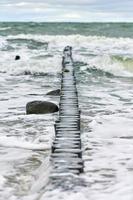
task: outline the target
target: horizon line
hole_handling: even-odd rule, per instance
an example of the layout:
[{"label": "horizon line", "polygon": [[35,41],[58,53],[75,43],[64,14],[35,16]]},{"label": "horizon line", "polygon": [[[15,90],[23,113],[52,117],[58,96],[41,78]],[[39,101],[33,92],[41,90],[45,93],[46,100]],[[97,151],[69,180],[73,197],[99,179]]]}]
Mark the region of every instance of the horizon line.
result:
[{"label": "horizon line", "polygon": [[6,20],[8,21],[2,20],[0,20],[0,23],[7,23],[5,22],[10,23],[8,22],[13,23],[133,23],[133,21],[87,21],[89,22],[85,21],[36,21],[32,20],[34,21],[30,20],[24,20],[26,21],[21,20],[17,21],[12,20],[14,21],[10,21]]}]

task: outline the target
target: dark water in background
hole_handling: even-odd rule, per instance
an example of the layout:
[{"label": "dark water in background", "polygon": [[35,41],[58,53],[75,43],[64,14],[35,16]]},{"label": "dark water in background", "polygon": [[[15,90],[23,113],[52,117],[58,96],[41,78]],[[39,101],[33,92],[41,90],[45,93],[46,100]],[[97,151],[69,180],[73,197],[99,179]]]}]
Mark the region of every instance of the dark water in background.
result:
[{"label": "dark water in background", "polygon": [[[63,23],[32,23],[0,23],[0,112],[0,199],[18,200],[19,199],[27,200],[60,199],[65,199],[102,200],[106,199],[113,200],[119,199],[124,200],[133,200],[133,158],[132,154],[133,150],[133,91],[132,87],[133,83],[133,41],[132,37],[133,27],[132,23]],[[46,96],[47,92],[60,87],[60,79],[62,51],[67,44],[73,46],[73,57],[75,62],[75,66],[81,113],[81,125],[83,156],[85,167],[85,172],[81,176],[87,185],[72,191],[66,191],[62,192],[57,189],[51,190],[50,186],[46,187],[51,166],[49,162],[50,151],[52,140],[54,136],[54,121],[56,120],[57,114],[25,116],[25,106],[27,102],[34,100],[47,100],[59,104],[59,98]],[[22,60],[14,61],[15,55],[20,55]]]}]

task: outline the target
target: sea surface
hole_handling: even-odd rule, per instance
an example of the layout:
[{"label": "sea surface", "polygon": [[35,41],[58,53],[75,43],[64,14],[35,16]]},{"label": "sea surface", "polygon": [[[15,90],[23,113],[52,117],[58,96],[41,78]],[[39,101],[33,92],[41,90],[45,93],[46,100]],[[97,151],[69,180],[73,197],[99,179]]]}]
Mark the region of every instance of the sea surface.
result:
[{"label": "sea surface", "polygon": [[[133,200],[133,23],[36,23],[32,22],[26,23],[1,23],[0,24],[0,200],[69,200],[114,200],[118,199],[123,200]],[[49,181],[49,177],[51,166],[49,160],[51,152],[51,146],[54,136],[54,123],[59,113],[42,115],[26,115],[25,109],[27,102],[35,100],[47,100],[59,104],[59,96],[47,96],[46,93],[52,90],[60,88],[62,52],[65,45],[71,45],[73,49],[74,64],[76,73],[79,98],[79,104],[81,112],[81,132],[84,167],[84,173],[79,176],[86,183],[71,190],[63,191],[58,188],[51,188]],[[22,59],[15,61],[14,59],[16,55],[20,55]]]}]

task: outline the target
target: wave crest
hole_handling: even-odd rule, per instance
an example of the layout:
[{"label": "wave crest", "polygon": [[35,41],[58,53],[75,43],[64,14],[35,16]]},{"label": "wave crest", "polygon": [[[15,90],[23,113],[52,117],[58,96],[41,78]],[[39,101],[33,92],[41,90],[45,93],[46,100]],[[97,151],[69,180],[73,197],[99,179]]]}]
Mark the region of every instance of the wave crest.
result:
[{"label": "wave crest", "polygon": [[[132,77],[133,75],[133,58],[126,58],[121,56],[103,55],[96,55],[98,56],[88,57],[86,58],[81,56],[80,59],[80,60],[84,60],[84,66],[81,66],[81,71],[86,71],[86,70],[90,73],[96,74],[99,75],[114,76],[112,75],[119,76],[125,76]],[[86,64],[87,62],[87,66]]]}]

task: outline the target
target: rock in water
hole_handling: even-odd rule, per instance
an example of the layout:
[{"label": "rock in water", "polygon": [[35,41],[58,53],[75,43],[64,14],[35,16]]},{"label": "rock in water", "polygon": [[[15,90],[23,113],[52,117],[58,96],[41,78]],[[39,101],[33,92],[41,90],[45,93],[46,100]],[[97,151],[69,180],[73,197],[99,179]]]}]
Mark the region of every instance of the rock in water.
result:
[{"label": "rock in water", "polygon": [[52,95],[59,96],[60,94],[60,89],[56,89],[58,90],[54,90],[47,93],[46,95]]},{"label": "rock in water", "polygon": [[64,69],[64,72],[69,72],[69,70],[68,69]]},{"label": "rock in water", "polygon": [[18,55],[16,55],[15,58],[15,60],[20,60],[20,56]]},{"label": "rock in water", "polygon": [[34,101],[27,103],[26,108],[26,114],[44,114],[57,112],[59,110],[57,105],[53,103],[45,101]]}]

